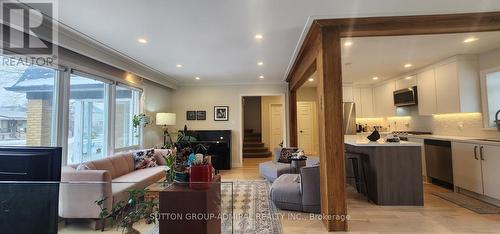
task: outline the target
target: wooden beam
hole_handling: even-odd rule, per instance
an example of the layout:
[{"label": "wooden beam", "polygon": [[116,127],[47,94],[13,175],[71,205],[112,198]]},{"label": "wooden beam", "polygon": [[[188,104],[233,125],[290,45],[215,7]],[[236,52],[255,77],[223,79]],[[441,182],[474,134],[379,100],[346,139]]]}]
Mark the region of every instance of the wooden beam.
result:
[{"label": "wooden beam", "polygon": [[292,90],[290,90],[289,97],[289,133],[290,137],[289,146],[292,147],[297,147],[298,145],[298,141],[297,120],[297,98],[296,91]]},{"label": "wooden beam", "polygon": [[305,78],[306,79],[310,77],[304,77],[305,72],[312,66],[317,56],[319,49],[319,32],[318,34],[319,26],[314,22],[310,30],[307,35],[303,45],[306,44],[309,46],[302,46],[292,67],[286,80],[288,82],[294,87],[297,88],[301,86],[296,84],[301,82],[303,83]]},{"label": "wooden beam", "polygon": [[315,22],[323,27],[340,27],[341,33],[341,37],[362,37],[385,36],[414,35],[435,34],[460,33],[490,31],[500,31],[500,12],[484,12],[482,13],[448,14],[430,15],[399,16],[379,17],[352,18],[344,19],[322,19]]},{"label": "wooden beam", "polygon": [[[317,91],[319,103],[318,113],[320,154],[321,202],[322,214],[326,217],[345,217],[347,213],[345,181],[344,143],[342,111],[342,84],[341,61],[340,30],[337,28],[321,28],[321,49],[317,61],[318,82]],[[331,231],[347,231],[348,226],[347,220],[334,219],[324,219],[328,230]]]}]

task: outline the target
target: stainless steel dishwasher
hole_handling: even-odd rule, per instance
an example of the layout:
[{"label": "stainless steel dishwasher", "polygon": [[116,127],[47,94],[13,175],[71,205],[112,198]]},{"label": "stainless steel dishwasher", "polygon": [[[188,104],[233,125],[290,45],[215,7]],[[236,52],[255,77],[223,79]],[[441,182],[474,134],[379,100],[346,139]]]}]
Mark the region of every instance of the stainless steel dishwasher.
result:
[{"label": "stainless steel dishwasher", "polygon": [[451,141],[431,140],[424,140],[425,148],[425,156],[426,162],[427,176],[430,177],[432,183],[436,184],[441,185],[448,188],[453,187],[453,177],[452,160]]}]

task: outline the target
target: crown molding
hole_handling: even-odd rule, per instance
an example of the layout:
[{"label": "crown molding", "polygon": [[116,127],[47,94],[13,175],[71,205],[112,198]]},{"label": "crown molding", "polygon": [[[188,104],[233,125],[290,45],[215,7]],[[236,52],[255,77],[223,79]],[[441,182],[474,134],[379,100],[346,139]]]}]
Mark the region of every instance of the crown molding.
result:
[{"label": "crown molding", "polygon": [[132,58],[121,52],[116,50],[111,47],[92,38],[60,22],[54,22],[57,24],[58,38],[57,44],[60,46],[99,61],[118,68],[159,84],[173,89],[177,89],[178,81],[171,77],[143,63]]}]

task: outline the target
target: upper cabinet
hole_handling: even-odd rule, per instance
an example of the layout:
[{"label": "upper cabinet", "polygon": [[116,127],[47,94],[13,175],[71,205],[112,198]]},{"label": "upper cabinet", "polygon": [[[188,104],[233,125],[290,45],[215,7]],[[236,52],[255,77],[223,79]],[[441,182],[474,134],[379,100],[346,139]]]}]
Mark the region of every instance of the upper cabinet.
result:
[{"label": "upper cabinet", "polygon": [[436,86],[434,69],[430,69],[417,74],[417,85],[418,103],[418,107],[419,115],[431,115],[437,113],[436,92]]},{"label": "upper cabinet", "polygon": [[394,81],[384,82],[382,85],[375,87],[373,92],[375,107],[375,117],[382,117],[393,116],[397,115],[396,112],[396,108],[394,104],[394,96],[393,94],[396,89],[396,82]]},{"label": "upper cabinet", "polygon": [[400,89],[410,88],[417,85],[416,76],[414,75],[412,76],[407,76],[403,78],[399,79],[396,80],[396,90],[402,90]]},{"label": "upper cabinet", "polygon": [[373,88],[369,87],[363,87],[359,88],[352,88],[352,93],[353,101],[355,104],[356,112],[356,116],[360,118],[365,118],[374,117],[374,109],[373,92]]},{"label": "upper cabinet", "polygon": [[436,77],[436,90],[437,112],[439,114],[445,113],[476,112],[480,112],[480,82],[477,56],[457,56],[456,60],[436,67],[435,71]]},{"label": "upper cabinet", "polygon": [[479,77],[477,56],[457,56],[439,63],[417,74],[418,93],[419,101],[419,115],[426,115],[452,113],[480,112],[480,98]]},{"label": "upper cabinet", "polygon": [[354,102],[353,97],[353,87],[351,86],[344,86],[342,87],[343,91],[343,102]]}]

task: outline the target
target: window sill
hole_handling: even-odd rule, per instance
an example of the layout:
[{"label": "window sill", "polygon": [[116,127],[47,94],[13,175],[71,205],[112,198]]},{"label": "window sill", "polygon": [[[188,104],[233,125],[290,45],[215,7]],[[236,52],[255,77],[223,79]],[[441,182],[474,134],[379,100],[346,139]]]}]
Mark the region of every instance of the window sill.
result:
[{"label": "window sill", "polygon": [[140,145],[134,145],[132,146],[125,147],[119,148],[115,148],[114,151],[115,154],[118,153],[134,150],[138,150],[140,147]]}]

